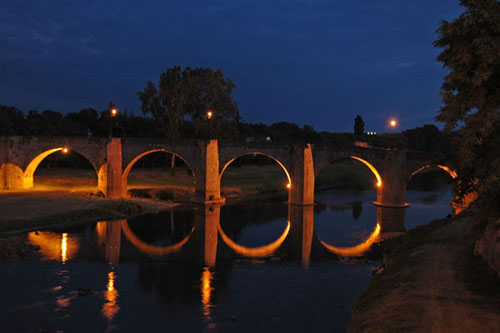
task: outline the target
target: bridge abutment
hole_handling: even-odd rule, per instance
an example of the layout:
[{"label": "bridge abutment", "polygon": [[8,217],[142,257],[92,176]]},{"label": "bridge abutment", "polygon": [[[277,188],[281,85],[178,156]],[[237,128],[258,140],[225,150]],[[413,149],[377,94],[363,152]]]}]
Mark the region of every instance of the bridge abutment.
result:
[{"label": "bridge abutment", "polygon": [[289,193],[289,204],[296,205],[314,205],[314,167],[311,144],[307,144],[306,147],[300,146],[293,146],[293,154],[291,162],[292,166],[290,173],[291,181]]}]

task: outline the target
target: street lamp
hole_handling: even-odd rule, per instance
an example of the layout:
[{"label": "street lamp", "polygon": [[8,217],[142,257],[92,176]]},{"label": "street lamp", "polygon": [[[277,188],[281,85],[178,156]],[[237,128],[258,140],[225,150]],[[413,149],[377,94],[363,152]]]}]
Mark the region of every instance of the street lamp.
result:
[{"label": "street lamp", "polygon": [[[395,118],[391,118],[389,122],[389,126],[394,130],[395,130],[398,124],[396,119]],[[397,149],[397,142],[398,138],[396,136],[395,138],[394,149]]]},{"label": "street lamp", "polygon": [[65,146],[62,150],[63,155],[64,154],[67,154],[69,151],[70,150],[66,147]]},{"label": "street lamp", "polygon": [[209,124],[209,139],[210,141],[213,137],[212,123],[212,119],[214,115],[214,112],[212,110],[208,110],[206,114]]},{"label": "street lamp", "polygon": [[115,133],[118,124],[117,123],[118,110],[114,107],[110,109],[110,115],[113,119],[114,117],[114,124],[110,126],[110,137],[113,137],[113,126],[115,129]]}]

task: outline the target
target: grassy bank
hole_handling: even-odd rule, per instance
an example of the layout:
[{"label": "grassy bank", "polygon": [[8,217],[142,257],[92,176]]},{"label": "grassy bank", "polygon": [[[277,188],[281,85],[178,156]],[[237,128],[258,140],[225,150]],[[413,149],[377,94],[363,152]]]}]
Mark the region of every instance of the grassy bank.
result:
[{"label": "grassy bank", "polygon": [[349,330],[353,332],[378,331],[500,331],[500,281],[494,272],[490,270],[482,260],[474,256],[474,244],[476,236],[483,226],[466,214],[454,218],[435,221],[410,231],[402,238],[398,246],[384,258],[385,266],[383,272],[376,275],[354,304]]},{"label": "grassy bank", "polygon": [[87,196],[81,193],[71,193],[44,191],[42,192],[32,191],[23,193],[3,194],[0,203],[0,209],[3,213],[0,217],[0,235],[29,230],[41,229],[50,226],[69,224],[85,223],[91,221],[117,219],[135,216],[146,212],[157,211],[172,208],[173,204],[164,202],[134,199],[130,200],[113,200]]}]

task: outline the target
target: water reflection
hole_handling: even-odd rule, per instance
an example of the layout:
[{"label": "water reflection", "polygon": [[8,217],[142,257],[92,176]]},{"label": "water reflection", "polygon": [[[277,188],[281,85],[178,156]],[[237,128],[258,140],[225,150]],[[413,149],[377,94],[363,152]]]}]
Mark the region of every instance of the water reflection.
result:
[{"label": "water reflection", "polygon": [[118,312],[120,308],[117,301],[119,295],[117,290],[115,287],[115,272],[111,270],[108,274],[108,280],[107,287],[104,293],[105,301],[107,301],[103,304],[102,311],[103,316],[109,321],[112,321],[115,316]]},{"label": "water reflection", "polygon": [[211,306],[212,308],[211,300],[213,288],[212,286],[213,274],[209,267],[204,267],[201,278],[201,293],[202,299],[201,299],[203,315],[207,321],[211,321]]},{"label": "water reflection", "polygon": [[[380,236],[386,237],[395,233],[405,232],[404,222],[405,208],[377,207],[377,222],[373,231],[356,245],[345,247],[340,247],[321,239],[315,234],[314,225],[315,206],[288,205],[287,223],[285,229],[277,239],[266,245],[254,247],[250,247],[239,244],[237,240],[230,238],[223,229],[220,222],[220,204],[195,208],[194,224],[189,233],[176,243],[162,246],[148,243],[141,239],[149,236],[137,235],[131,227],[129,221],[123,220],[97,223],[96,230],[100,244],[104,247],[106,263],[117,264],[120,256],[121,240],[120,233],[123,233],[128,242],[142,253],[150,257],[158,259],[167,259],[191,257],[202,259],[198,263],[202,266],[212,268],[216,266],[219,235],[225,250],[229,249],[235,255],[247,258],[260,258],[272,256],[278,252],[287,253],[290,260],[300,260],[306,268],[309,264],[313,248],[320,248],[339,256],[362,256],[379,240]],[[173,243],[173,240],[164,240],[160,243]],[[155,233],[154,229],[149,232]],[[285,242],[288,246],[284,247]]]},{"label": "water reflection", "polygon": [[28,240],[30,244],[40,247],[40,253],[44,259],[58,261],[65,263],[75,255],[79,248],[79,241],[75,236],[71,236],[66,233],[58,233],[46,231],[37,231],[28,233]]}]

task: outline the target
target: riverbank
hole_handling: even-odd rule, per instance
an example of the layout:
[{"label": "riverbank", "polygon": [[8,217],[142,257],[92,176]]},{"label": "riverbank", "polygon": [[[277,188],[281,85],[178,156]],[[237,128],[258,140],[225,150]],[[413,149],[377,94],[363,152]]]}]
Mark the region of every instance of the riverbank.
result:
[{"label": "riverbank", "polygon": [[473,220],[470,214],[463,214],[453,218],[434,221],[427,225],[409,231],[385,261],[386,265],[382,273],[376,275],[354,304],[349,328],[349,332],[408,331],[441,332],[469,332],[500,331],[500,280],[481,258],[474,256],[475,238],[485,228],[480,222]]},{"label": "riverbank", "polygon": [[85,192],[41,191],[28,191],[30,192],[0,193],[0,235],[11,234],[17,232],[33,230],[51,226],[74,223],[83,223],[92,221],[125,218],[149,212],[161,211],[177,205],[169,202],[141,199],[125,199],[115,200],[89,195]]}]

